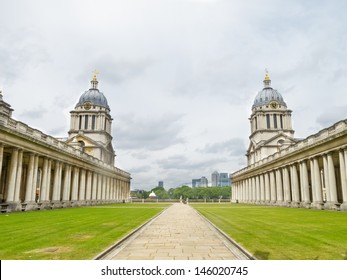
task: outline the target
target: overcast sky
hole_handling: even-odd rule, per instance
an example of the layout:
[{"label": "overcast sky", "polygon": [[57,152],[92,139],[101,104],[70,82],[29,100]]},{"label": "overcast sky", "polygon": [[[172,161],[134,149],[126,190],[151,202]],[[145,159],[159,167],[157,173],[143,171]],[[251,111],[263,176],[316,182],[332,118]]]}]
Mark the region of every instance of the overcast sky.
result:
[{"label": "overcast sky", "polygon": [[246,151],[250,132],[249,119],[254,98],[262,88],[266,67],[272,82],[272,86],[280,92],[292,113],[293,125],[296,138],[304,138],[347,117],[347,1],[320,1],[316,0],[294,1],[264,0],[260,1],[220,0],[180,0],[40,1],[0,0],[0,85],[5,101],[12,105],[14,118],[53,136],[66,138],[69,127],[70,112],[83,92],[89,89],[94,68],[98,70],[99,88],[107,97],[113,119],[113,144],[117,155],[116,166],[132,174],[132,188],[152,189],[163,179],[165,188],[180,186],[204,175],[210,180],[213,171],[233,173],[246,165]]}]

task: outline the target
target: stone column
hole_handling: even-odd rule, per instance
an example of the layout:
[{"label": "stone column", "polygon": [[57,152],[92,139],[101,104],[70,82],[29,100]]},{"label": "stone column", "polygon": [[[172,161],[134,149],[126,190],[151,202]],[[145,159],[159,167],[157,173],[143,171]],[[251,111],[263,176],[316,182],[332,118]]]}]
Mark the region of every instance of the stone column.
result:
[{"label": "stone column", "polygon": [[102,194],[103,180],[103,176],[99,174],[98,177],[98,181],[97,186],[98,184],[97,191],[97,199],[100,204],[100,201],[102,201]]},{"label": "stone column", "polygon": [[[16,181],[14,197],[14,201],[18,203],[20,202],[20,196],[22,176],[23,155],[23,151],[21,150],[19,150],[18,153],[18,161],[17,168]],[[20,205],[16,206],[19,207],[19,206]]]},{"label": "stone column", "polygon": [[92,184],[92,173],[91,171],[87,171],[87,175],[86,190],[86,201],[90,202],[91,200]]},{"label": "stone column", "polygon": [[251,203],[252,199],[252,194],[251,179],[249,178],[246,179],[247,193],[246,191],[247,195],[247,203]]},{"label": "stone column", "polygon": [[48,160],[46,157],[43,159],[42,176],[42,180],[40,188],[40,202],[45,201],[48,185],[47,180],[48,182]]},{"label": "stone column", "polygon": [[335,209],[337,208],[339,204],[337,200],[337,190],[335,174],[335,170],[333,161],[332,157],[332,153],[331,152],[327,154],[328,172],[328,178],[327,193],[331,194],[330,195],[330,200],[328,200],[325,206],[329,209]]},{"label": "stone column", "polygon": [[79,169],[78,167],[74,167],[73,169],[72,186],[71,197],[71,201],[76,202],[78,200],[78,196],[79,178]]},{"label": "stone column", "polygon": [[345,149],[339,151],[340,170],[341,182],[342,194],[343,198],[343,202],[340,206],[340,209],[344,211],[347,211],[347,163],[347,150]]},{"label": "stone column", "polygon": [[58,161],[56,161],[55,164],[54,174],[53,191],[52,200],[55,202],[61,201],[60,200],[61,194],[60,196],[61,190],[61,183],[62,167],[62,163]]},{"label": "stone column", "polygon": [[18,165],[18,148],[13,148],[12,155],[11,153],[10,168],[9,173],[8,188],[6,200],[7,203],[13,203],[14,201],[15,192],[16,180]]},{"label": "stone column", "polygon": [[104,203],[106,199],[106,184],[107,184],[106,180],[106,176],[103,176],[102,192],[102,199]]},{"label": "stone column", "polygon": [[[120,200],[119,185],[119,179],[116,179],[116,199],[118,203]],[[236,198],[237,200],[235,193],[236,193],[235,188],[236,185],[233,182],[232,187],[232,201],[235,202],[236,202]]]},{"label": "stone column", "polygon": [[283,174],[284,199],[286,205],[289,206],[292,200],[291,197],[291,189],[289,179],[289,174],[288,167],[284,166],[282,170]]},{"label": "stone column", "polygon": [[86,170],[82,169],[81,168],[80,174],[79,191],[79,200],[81,204],[84,204],[85,200],[86,181]]},{"label": "stone column", "polygon": [[326,200],[325,206],[326,204],[326,203],[331,201],[330,197],[329,186],[329,176],[328,167],[327,154],[323,155],[323,175],[325,192]]},{"label": "stone column", "polygon": [[270,203],[270,188],[269,175],[270,174],[266,173],[264,175],[264,181],[265,197],[265,203],[268,204]]},{"label": "stone column", "polygon": [[245,202],[248,203],[249,203],[249,188],[248,179],[246,179],[244,180],[245,188]]},{"label": "stone column", "polygon": [[282,174],[280,170],[276,170],[275,172],[276,188],[276,194],[277,194],[276,198],[277,202],[275,202],[279,205],[283,205],[284,200],[283,193],[282,175],[280,174]]},{"label": "stone column", "polygon": [[33,180],[32,195],[31,200],[35,202],[36,202],[36,196],[38,184],[37,183],[38,179],[38,175],[39,155],[36,154],[34,157],[34,163]]},{"label": "stone column", "polygon": [[[238,184],[238,196],[239,202],[243,202],[243,196],[242,181],[239,181]],[[122,189],[122,200],[124,197],[124,188],[123,181],[121,181]]]},{"label": "stone column", "polygon": [[276,194],[276,188],[275,175],[275,171],[270,171],[270,200],[271,204],[275,204],[276,202],[277,197]]},{"label": "stone column", "polygon": [[299,207],[300,203],[300,199],[299,184],[297,169],[295,162],[291,167],[291,177],[292,193],[292,197],[293,199],[291,205],[294,207]]},{"label": "stone column", "polygon": [[261,200],[260,191],[260,182],[258,174],[255,179],[256,185],[256,203],[258,203],[259,204]]},{"label": "stone column", "polygon": [[248,192],[249,196],[248,199],[248,203],[252,203],[253,199],[253,191],[251,178],[249,178],[247,179],[248,185]]},{"label": "stone column", "polygon": [[301,181],[301,185],[303,197],[303,206],[306,208],[310,208],[311,203],[310,196],[309,186],[308,173],[307,164],[306,160],[305,160],[301,162],[301,177],[300,175]]},{"label": "stone column", "polygon": [[3,158],[3,151],[4,147],[2,143],[0,143],[0,183],[1,181],[2,170]]},{"label": "stone column", "polygon": [[92,191],[92,201],[95,202],[97,201],[97,194],[98,178],[98,174],[94,172],[93,175]]},{"label": "stone column", "polygon": [[321,176],[317,157],[316,157],[312,159],[311,160],[311,180],[313,197],[312,208],[321,209],[323,209],[323,205],[324,205],[322,198],[322,193]]},{"label": "stone column", "polygon": [[30,153],[29,156],[29,160],[27,173],[26,188],[25,198],[25,202],[28,203],[34,202],[34,200],[32,197],[33,187],[34,168],[35,160],[35,155],[32,153]]},{"label": "stone column", "polygon": [[110,200],[110,179],[107,175],[106,180],[106,187],[105,200],[108,201]]},{"label": "stone column", "polygon": [[259,177],[260,181],[260,200],[262,204],[265,203],[265,191],[264,176],[262,173]]},{"label": "stone column", "polygon": [[248,179],[249,183],[249,188],[250,196],[249,203],[254,203],[254,182],[253,177]]},{"label": "stone column", "polygon": [[65,165],[65,174],[63,184],[63,195],[64,207],[70,206],[70,201],[71,183],[71,173],[72,169],[70,165]]},{"label": "stone column", "polygon": [[50,159],[48,159],[48,163],[47,184],[47,190],[46,194],[45,201],[47,201],[47,202],[51,200],[50,198],[51,190],[52,192],[51,187],[51,174],[52,164],[52,160]]}]

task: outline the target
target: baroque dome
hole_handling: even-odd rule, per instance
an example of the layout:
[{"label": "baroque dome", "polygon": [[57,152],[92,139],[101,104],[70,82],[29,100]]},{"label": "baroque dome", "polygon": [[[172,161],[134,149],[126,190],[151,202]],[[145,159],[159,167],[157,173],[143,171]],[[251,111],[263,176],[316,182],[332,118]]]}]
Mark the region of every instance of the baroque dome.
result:
[{"label": "baroque dome", "polygon": [[271,85],[271,81],[267,73],[266,74],[264,81],[264,86],[263,90],[259,91],[254,100],[253,104],[252,109],[256,107],[267,105],[272,101],[276,101],[278,104],[286,107],[286,104],[282,96],[277,90],[272,88]]},{"label": "baroque dome", "polygon": [[92,106],[98,106],[110,109],[106,98],[102,92],[101,93],[97,87],[98,83],[96,76],[94,76],[92,81],[91,82],[92,87],[88,90],[83,93],[79,99],[79,100],[75,107],[82,106],[87,102],[91,103]]}]

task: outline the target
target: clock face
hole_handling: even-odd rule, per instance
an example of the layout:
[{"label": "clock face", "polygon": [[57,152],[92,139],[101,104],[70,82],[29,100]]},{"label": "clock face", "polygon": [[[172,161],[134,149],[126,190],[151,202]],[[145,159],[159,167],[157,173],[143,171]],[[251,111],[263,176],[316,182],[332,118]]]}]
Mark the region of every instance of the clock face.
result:
[{"label": "clock face", "polygon": [[91,103],[89,102],[85,102],[84,105],[84,109],[89,110],[91,107]]},{"label": "clock face", "polygon": [[278,103],[274,101],[273,100],[270,104],[270,107],[274,109],[276,109],[278,107]]}]

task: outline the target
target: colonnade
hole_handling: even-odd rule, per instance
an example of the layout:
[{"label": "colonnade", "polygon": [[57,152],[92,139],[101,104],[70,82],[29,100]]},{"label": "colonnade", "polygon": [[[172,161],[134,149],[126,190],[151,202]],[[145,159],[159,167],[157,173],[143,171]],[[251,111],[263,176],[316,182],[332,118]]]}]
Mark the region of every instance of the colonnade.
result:
[{"label": "colonnade", "polygon": [[304,157],[300,159],[290,160],[284,157],[279,159],[266,167],[261,165],[247,170],[247,171],[235,173],[232,178],[233,182],[232,189],[232,202],[250,203],[309,208],[326,209],[347,210],[347,147],[340,147],[326,152]]},{"label": "colonnade", "polygon": [[129,201],[130,195],[130,177],[125,171],[114,172],[109,168],[104,168],[89,164],[67,157],[63,160],[39,153],[26,150],[19,147],[11,146],[0,143],[0,189],[1,211],[13,211],[56,208],[84,205],[93,205],[102,203],[121,202]]}]

